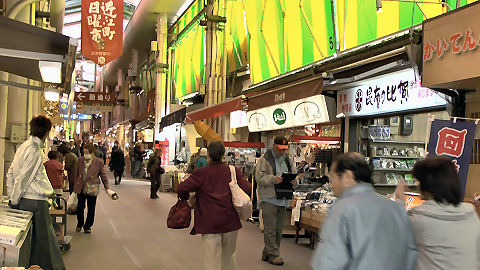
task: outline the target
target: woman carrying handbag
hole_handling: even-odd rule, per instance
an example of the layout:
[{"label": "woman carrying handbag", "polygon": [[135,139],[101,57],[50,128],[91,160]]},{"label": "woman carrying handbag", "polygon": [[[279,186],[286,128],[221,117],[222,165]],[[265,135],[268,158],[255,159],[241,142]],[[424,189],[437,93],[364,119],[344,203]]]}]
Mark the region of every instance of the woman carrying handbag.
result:
[{"label": "woman carrying handbag", "polygon": [[[205,265],[207,270],[229,270],[236,269],[236,258],[235,253],[238,230],[242,228],[239,215],[233,201],[232,191],[230,185],[232,181],[232,176],[230,167],[222,161],[225,153],[225,147],[221,141],[213,142],[208,145],[208,154],[209,166],[195,170],[191,176],[178,186],[178,193],[180,200],[187,200],[190,192],[196,192],[196,198],[194,216],[194,224],[191,234],[202,234],[203,241],[205,246]],[[249,195],[251,191],[251,184],[246,180],[241,171],[235,169],[235,176],[238,186],[232,185],[239,188]]]},{"label": "woman carrying handbag", "polygon": [[[113,193],[110,189],[108,180],[105,173],[103,160],[94,156],[95,148],[93,144],[86,144],[83,150],[84,156],[78,159],[78,176],[74,188],[75,193],[78,195],[77,218],[77,224],[76,231],[80,232],[83,227],[85,233],[91,233],[91,228],[94,222],[96,202],[100,189],[100,177],[107,194]],[[87,204],[88,209],[86,222],[84,218],[85,204]]]}]

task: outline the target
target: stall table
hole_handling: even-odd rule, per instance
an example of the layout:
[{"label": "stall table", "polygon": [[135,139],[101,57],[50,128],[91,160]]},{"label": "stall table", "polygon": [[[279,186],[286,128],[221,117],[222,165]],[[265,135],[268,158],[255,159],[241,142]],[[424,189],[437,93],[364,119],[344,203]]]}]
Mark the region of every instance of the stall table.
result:
[{"label": "stall table", "polygon": [[[300,221],[295,223],[296,229],[295,242],[298,243],[298,238],[310,238],[310,243],[309,245],[311,249],[314,249],[318,238],[318,233],[321,229],[326,215],[312,210],[310,207],[305,210],[301,211]],[[306,233],[302,236],[300,235],[300,231],[303,229]]]}]

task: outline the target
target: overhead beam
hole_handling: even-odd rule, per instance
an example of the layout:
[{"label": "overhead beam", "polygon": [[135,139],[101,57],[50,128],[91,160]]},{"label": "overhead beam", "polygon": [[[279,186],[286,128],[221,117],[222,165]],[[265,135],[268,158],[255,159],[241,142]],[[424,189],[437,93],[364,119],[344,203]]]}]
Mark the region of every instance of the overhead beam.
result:
[{"label": "overhead beam", "polygon": [[0,48],[0,56],[3,56],[16,58],[31,59],[41,61],[47,61],[60,62],[65,63],[66,61],[65,57],[63,55],[34,52],[17,50],[2,48]]},{"label": "overhead beam", "polygon": [[12,87],[23,88],[23,89],[39,91],[43,92],[44,90],[44,88],[42,87],[31,85],[30,85],[19,83],[8,81],[0,80],[0,84],[6,85]]}]

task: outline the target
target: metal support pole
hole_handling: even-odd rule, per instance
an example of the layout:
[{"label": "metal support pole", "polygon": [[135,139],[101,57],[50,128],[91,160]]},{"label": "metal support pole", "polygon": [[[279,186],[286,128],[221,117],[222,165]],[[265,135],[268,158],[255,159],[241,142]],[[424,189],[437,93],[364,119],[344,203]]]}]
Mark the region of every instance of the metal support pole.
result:
[{"label": "metal support pole", "polygon": [[164,67],[167,61],[167,29],[168,19],[167,14],[163,13],[157,15],[157,23],[156,27],[157,37],[157,47],[156,72],[155,115],[154,140],[160,140],[160,122],[163,116],[165,115],[164,106],[166,99],[167,94],[166,91],[166,79],[167,79]]}]

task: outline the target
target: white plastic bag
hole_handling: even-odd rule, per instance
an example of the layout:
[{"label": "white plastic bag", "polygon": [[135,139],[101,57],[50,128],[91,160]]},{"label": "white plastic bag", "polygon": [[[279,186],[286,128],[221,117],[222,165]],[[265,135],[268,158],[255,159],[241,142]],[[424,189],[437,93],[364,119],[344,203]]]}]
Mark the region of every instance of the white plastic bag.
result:
[{"label": "white plastic bag", "polygon": [[75,211],[77,208],[78,202],[78,198],[76,193],[74,191],[70,196],[67,202],[67,208],[73,211]]},{"label": "white plastic bag", "polygon": [[235,167],[230,165],[231,179],[232,179],[229,185],[231,190],[232,196],[232,201],[238,213],[241,220],[245,220],[251,217],[252,213],[252,204],[250,198],[239,186],[237,182],[236,175]]}]

